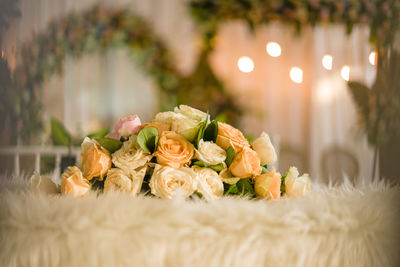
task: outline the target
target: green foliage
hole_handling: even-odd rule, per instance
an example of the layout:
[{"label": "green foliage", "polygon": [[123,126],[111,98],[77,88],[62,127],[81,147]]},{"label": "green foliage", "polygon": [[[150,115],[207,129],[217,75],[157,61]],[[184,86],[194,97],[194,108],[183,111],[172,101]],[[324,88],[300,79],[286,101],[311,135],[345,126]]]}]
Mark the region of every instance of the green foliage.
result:
[{"label": "green foliage", "polygon": [[204,122],[201,123],[199,128],[196,140],[197,140],[195,145],[196,147],[197,148],[198,148],[200,141],[201,140],[203,139],[205,130],[206,130],[207,124],[209,120],[209,114],[207,114],[207,116]]},{"label": "green foliage", "polygon": [[99,144],[111,153],[113,153],[120,148],[121,148],[122,144],[123,143],[119,140],[116,140],[111,138],[103,137],[104,138],[99,138],[95,139]]},{"label": "green foliage", "polygon": [[262,166],[262,174],[265,174],[270,172],[270,170],[269,170],[267,165],[263,165],[265,166]]},{"label": "green foliage", "polygon": [[152,153],[154,152],[157,146],[158,140],[158,132],[157,128],[153,127],[144,127],[139,133],[137,137],[137,141],[140,146],[144,151]]},{"label": "green foliage", "polygon": [[366,0],[362,1],[352,0],[320,0],[317,2],[309,0],[303,1],[284,0],[280,1],[272,0],[261,1],[259,0],[253,1],[233,0],[227,1],[195,0],[191,0],[190,3],[191,12],[195,20],[203,31],[204,40],[207,46],[212,47],[213,39],[217,31],[219,25],[229,20],[242,20],[246,21],[250,29],[254,30],[255,26],[269,23],[272,21],[279,21],[293,26],[296,33],[300,33],[305,25],[315,25],[319,23],[341,23],[346,24],[347,34],[351,34],[354,24],[363,23],[368,23],[370,27],[370,40],[375,43],[381,43],[386,46],[393,42],[395,34],[399,26],[400,2],[397,0]]},{"label": "green foliage", "polygon": [[367,134],[369,143],[375,146],[380,146],[392,137],[399,136],[400,134],[400,53],[393,51],[389,56],[381,56],[380,65],[378,69],[376,81],[371,88],[357,82],[349,82],[348,86],[354,100],[357,105],[359,114],[359,120],[364,129]]},{"label": "green foliage", "polygon": [[99,139],[104,137],[109,133],[109,129],[107,128],[103,129],[102,129],[96,132],[92,133],[86,136],[92,139]]},{"label": "green foliage", "polygon": [[235,152],[233,147],[231,145],[226,152],[227,154],[227,156],[225,162],[227,164],[228,168],[231,164],[235,155]]},{"label": "green foliage", "polygon": [[280,188],[281,194],[282,195],[285,193],[286,189],[285,183],[287,176],[289,172],[289,170],[281,179],[281,184]]},{"label": "green foliage", "polygon": [[208,125],[204,131],[203,141],[213,141],[215,144],[218,133],[218,122],[214,120]]},{"label": "green foliage", "polygon": [[71,143],[72,139],[70,134],[69,133],[62,124],[62,123],[57,120],[53,117],[51,120],[51,138],[54,145],[61,146],[67,146],[67,147],[71,146]]},{"label": "green foliage", "polygon": [[210,168],[217,172],[219,172],[224,169],[224,165],[221,163],[215,165],[211,165],[206,163],[202,161],[194,161],[193,164],[194,165],[201,167],[205,167]]},{"label": "green foliage", "polygon": [[255,195],[254,189],[252,184],[249,181],[249,179],[240,179],[236,184],[230,185],[229,186],[225,192],[224,194],[227,195],[241,195],[245,196],[254,197]]}]

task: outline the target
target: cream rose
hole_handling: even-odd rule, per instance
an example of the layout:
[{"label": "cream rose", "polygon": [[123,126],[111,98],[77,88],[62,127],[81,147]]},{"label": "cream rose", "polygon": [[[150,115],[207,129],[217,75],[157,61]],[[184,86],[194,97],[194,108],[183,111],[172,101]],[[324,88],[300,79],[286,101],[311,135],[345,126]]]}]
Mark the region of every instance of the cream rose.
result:
[{"label": "cream rose", "polygon": [[83,142],[81,146],[80,165],[81,170],[85,179],[90,180],[95,177],[98,177],[100,181],[103,177],[111,167],[111,160],[110,153],[105,149],[96,141],[86,137]]},{"label": "cream rose", "polygon": [[207,114],[199,110],[183,105],[179,105],[181,106],[175,108],[175,112],[163,112],[156,114],[155,118],[153,122],[166,124],[170,125],[171,131],[175,131],[185,137],[187,140],[192,141],[196,138],[200,125],[206,118]]},{"label": "cream rose", "polygon": [[270,164],[274,163],[277,159],[277,155],[275,150],[268,135],[264,132],[263,131],[259,138],[256,139],[251,145],[252,149],[257,153],[260,159],[262,165]]},{"label": "cream rose", "polygon": [[129,140],[125,141],[120,149],[113,153],[112,157],[112,161],[115,166],[123,170],[128,174],[143,166],[151,160],[152,156],[150,153],[146,152],[141,148],[137,142],[137,135],[131,135]]},{"label": "cream rose", "polygon": [[175,107],[174,109],[175,113],[177,113],[185,115],[187,117],[200,122],[200,121],[204,121],[206,119],[207,115],[205,112],[199,110],[186,105],[180,105],[179,107]]},{"label": "cream rose", "polygon": [[121,169],[117,168],[113,168],[108,171],[107,176],[105,180],[104,187],[104,192],[124,192],[134,196],[139,193],[146,173],[146,166],[138,169],[138,171],[132,171],[128,174]]},{"label": "cream rose", "polygon": [[49,178],[47,177],[41,176],[37,173],[36,173],[30,177],[30,189],[32,192],[48,194],[57,194],[58,192],[58,188],[56,184]]},{"label": "cream rose", "polygon": [[228,168],[224,169],[219,173],[220,180],[221,179],[224,183],[231,184],[235,184],[242,178],[248,178],[246,177],[234,177],[231,173]]},{"label": "cream rose", "polygon": [[196,173],[192,169],[185,167],[179,169],[175,169],[167,166],[162,166],[157,164],[155,168],[152,176],[150,180],[149,185],[151,189],[151,193],[161,198],[171,199],[177,196],[187,197],[194,193],[196,188]]},{"label": "cream rose", "polygon": [[159,139],[158,144],[157,151],[153,154],[156,156],[158,164],[166,165],[176,169],[182,167],[190,162],[194,154],[194,149],[193,145],[189,142],[182,136],[174,132],[170,131],[164,131]]},{"label": "cream rose", "polygon": [[71,167],[68,167],[68,171],[62,174],[61,189],[61,193],[64,195],[71,195],[75,197],[81,197],[87,193],[90,189],[90,185],[88,184],[87,180],[83,178],[82,171],[81,173],[80,169],[75,166]]},{"label": "cream rose", "polygon": [[232,145],[236,153],[243,149],[243,147],[248,147],[250,146],[247,140],[242,133],[242,132],[228,124],[219,122],[218,125],[218,133],[216,141],[216,144],[226,150]]},{"label": "cream rose", "polygon": [[276,154],[275,149],[271,142],[271,140],[268,135],[264,132],[262,132],[259,138],[258,138],[251,144],[251,148],[255,151],[260,159],[261,163],[261,165],[270,164],[274,163],[278,158]]},{"label": "cream rose", "polygon": [[274,169],[268,173],[259,175],[255,177],[255,183],[254,187],[255,191],[257,197],[261,198],[274,199],[278,199],[280,198],[281,174],[277,172]]},{"label": "cream rose", "polygon": [[253,175],[260,175],[262,170],[261,166],[260,165],[260,160],[258,157],[257,153],[248,147],[244,147],[240,152],[236,154],[229,168],[230,172],[236,177],[249,177]]},{"label": "cream rose", "polygon": [[196,166],[192,166],[193,171],[197,173],[197,191],[201,193],[207,200],[214,199],[218,198],[223,195],[224,189],[223,183],[219,176],[217,172],[209,168],[203,168]]},{"label": "cream rose", "polygon": [[196,158],[208,164],[215,165],[224,162],[226,158],[226,151],[213,142],[208,141],[204,141],[201,139],[195,154]]},{"label": "cream rose", "polygon": [[298,197],[305,196],[309,191],[310,193],[311,188],[309,176],[308,174],[303,174],[302,176],[298,177],[299,173],[296,167],[290,167],[285,180],[285,194],[290,197]]}]

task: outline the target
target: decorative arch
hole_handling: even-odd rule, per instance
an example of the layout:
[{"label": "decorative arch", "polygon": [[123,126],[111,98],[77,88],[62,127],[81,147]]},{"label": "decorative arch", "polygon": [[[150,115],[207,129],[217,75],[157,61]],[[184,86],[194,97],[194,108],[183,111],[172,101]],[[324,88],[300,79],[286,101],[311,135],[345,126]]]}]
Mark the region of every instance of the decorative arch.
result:
[{"label": "decorative arch", "polygon": [[[140,65],[144,72],[149,74],[158,86],[160,94],[160,109],[165,110],[181,103],[207,108],[208,100],[199,101],[188,86],[191,80],[211,80],[215,83],[210,87],[204,87],[204,94],[217,94],[221,101],[210,107],[212,114],[226,113],[231,122],[235,121],[238,110],[233,101],[224,92],[223,84],[219,83],[212,72],[198,71],[199,67],[188,77],[184,77],[177,71],[173,57],[161,39],[156,36],[144,20],[125,9],[110,9],[97,6],[82,13],[71,14],[65,18],[51,22],[45,32],[36,36],[30,41],[23,44],[19,53],[19,60],[13,74],[13,84],[1,100],[6,112],[4,120],[6,127],[10,127],[11,136],[15,137],[19,136],[26,142],[43,127],[41,93],[40,85],[52,75],[63,72],[64,61],[67,54],[78,58],[84,54],[111,47],[126,47],[135,63]],[[200,60],[199,64],[203,66],[204,62]],[[215,93],[206,92],[207,90]]]}]

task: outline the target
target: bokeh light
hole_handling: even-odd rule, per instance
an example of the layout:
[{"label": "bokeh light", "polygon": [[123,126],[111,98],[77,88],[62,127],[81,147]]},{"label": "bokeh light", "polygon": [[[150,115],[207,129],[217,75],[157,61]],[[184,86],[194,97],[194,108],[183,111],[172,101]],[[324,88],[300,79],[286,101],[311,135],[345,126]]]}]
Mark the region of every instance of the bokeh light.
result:
[{"label": "bokeh light", "polygon": [[281,54],[281,48],[279,44],[275,42],[268,42],[266,46],[266,50],[268,54],[272,57],[279,57]]},{"label": "bokeh light", "polygon": [[252,72],[254,69],[254,65],[253,61],[250,57],[244,56],[242,57],[240,57],[237,63],[237,65],[240,71],[247,73]]},{"label": "bokeh light", "polygon": [[303,77],[303,73],[302,69],[301,69],[297,67],[293,67],[292,69],[291,67],[290,73],[290,77],[293,82],[298,83],[302,83]]},{"label": "bokeh light", "polygon": [[322,60],[322,64],[324,68],[328,70],[332,70],[333,61],[333,57],[331,55],[327,54],[323,56]]},{"label": "bokeh light", "polygon": [[350,73],[350,67],[346,65],[342,67],[341,72],[341,76],[344,80],[349,81]]}]

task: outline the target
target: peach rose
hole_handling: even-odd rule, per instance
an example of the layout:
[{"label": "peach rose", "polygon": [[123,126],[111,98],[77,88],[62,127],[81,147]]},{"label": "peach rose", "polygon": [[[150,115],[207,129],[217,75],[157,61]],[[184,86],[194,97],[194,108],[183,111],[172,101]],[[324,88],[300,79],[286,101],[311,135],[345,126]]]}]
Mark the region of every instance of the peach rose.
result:
[{"label": "peach rose", "polygon": [[149,127],[153,127],[157,128],[159,136],[161,136],[162,132],[167,131],[169,131],[171,129],[171,125],[166,123],[156,122],[149,122],[151,123],[146,123],[142,124],[142,128]]},{"label": "peach rose", "polygon": [[236,154],[229,168],[229,171],[236,177],[249,177],[253,175],[260,175],[262,170],[262,169],[260,165],[260,160],[256,152],[251,149],[250,148],[245,146],[240,152]]},{"label": "peach rose", "polygon": [[244,136],[241,131],[235,128],[228,124],[219,122],[218,125],[218,133],[216,141],[216,144],[226,150],[232,145],[236,153],[243,149],[243,147],[248,147],[250,146],[247,140]]},{"label": "peach rose", "polygon": [[75,197],[81,197],[87,193],[90,189],[90,186],[84,178],[80,169],[75,166],[71,167],[68,167],[68,171],[62,174],[61,189],[61,193],[64,195],[71,195]]},{"label": "peach rose", "polygon": [[95,177],[99,177],[101,180],[107,172],[111,167],[111,160],[110,153],[94,140],[90,139],[91,138],[86,137],[83,142],[81,146],[82,150],[81,151],[81,159],[80,166],[82,170],[85,179],[90,180]]},{"label": "peach rose", "polygon": [[164,131],[159,139],[158,144],[157,150],[154,154],[159,164],[166,165],[176,169],[180,168],[189,163],[192,158],[194,154],[194,149],[193,145],[189,142],[181,135],[171,131]]},{"label": "peach rose", "polygon": [[261,198],[274,199],[278,199],[280,198],[281,174],[274,169],[268,173],[260,175],[255,177],[255,183],[254,187],[255,191],[257,197]]}]

